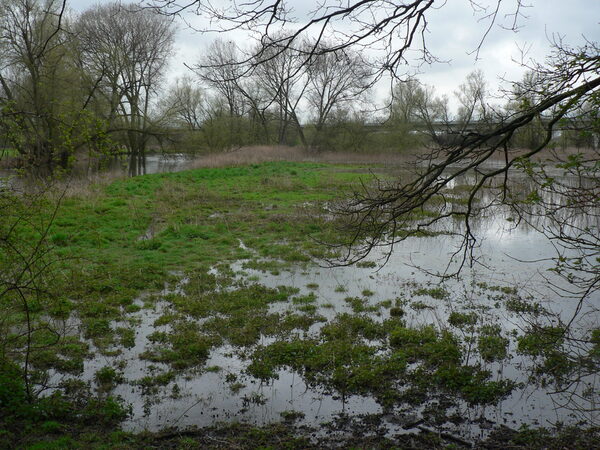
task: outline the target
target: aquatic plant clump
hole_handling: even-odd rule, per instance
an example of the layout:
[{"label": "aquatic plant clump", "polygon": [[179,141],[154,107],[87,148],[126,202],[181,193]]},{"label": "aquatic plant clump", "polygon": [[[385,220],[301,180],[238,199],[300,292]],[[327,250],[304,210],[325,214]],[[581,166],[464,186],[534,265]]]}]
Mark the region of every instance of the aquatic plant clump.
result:
[{"label": "aquatic plant clump", "polygon": [[310,385],[334,391],[343,396],[352,395],[372,395],[386,408],[407,402],[427,403],[444,394],[453,394],[473,404],[494,404],[511,393],[516,384],[508,380],[492,381],[490,372],[463,363],[465,358],[458,338],[447,331],[439,331],[430,326],[418,329],[406,327],[404,322],[394,319],[378,323],[367,317],[344,314],[322,327],[319,336],[309,339],[298,339],[277,342],[257,349],[252,356],[252,361],[247,371],[255,377],[266,380],[276,378],[279,369],[289,368],[302,374]]}]

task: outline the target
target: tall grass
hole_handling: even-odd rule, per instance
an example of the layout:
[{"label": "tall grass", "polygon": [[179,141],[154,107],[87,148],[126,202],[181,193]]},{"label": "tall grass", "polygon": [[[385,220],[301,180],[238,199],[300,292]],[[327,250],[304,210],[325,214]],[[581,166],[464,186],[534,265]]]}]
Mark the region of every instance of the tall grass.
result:
[{"label": "tall grass", "polygon": [[401,164],[414,159],[409,153],[373,152],[368,153],[332,151],[319,152],[312,150],[307,150],[301,147],[279,146],[250,146],[231,151],[209,154],[200,156],[191,161],[189,168],[216,167],[236,166],[266,162],[277,161],[306,162],[341,164],[345,163],[354,164]]}]

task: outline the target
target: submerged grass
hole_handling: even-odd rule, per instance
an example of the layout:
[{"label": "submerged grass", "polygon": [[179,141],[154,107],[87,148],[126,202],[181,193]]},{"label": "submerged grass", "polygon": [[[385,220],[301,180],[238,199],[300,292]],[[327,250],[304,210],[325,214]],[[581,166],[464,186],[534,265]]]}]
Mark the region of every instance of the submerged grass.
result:
[{"label": "submerged grass", "polygon": [[[277,378],[279,369],[288,368],[302,374],[309,384],[336,392],[344,398],[349,395],[360,395],[373,396],[385,409],[400,404],[427,404],[448,394],[472,404],[494,404],[511,393],[516,384],[508,380],[493,380],[491,373],[478,367],[466,364],[464,350],[457,337],[447,330],[440,331],[432,326],[417,328],[407,327],[404,321],[394,318],[378,323],[368,316],[341,314],[321,328],[319,335],[314,337],[280,340],[266,346],[259,346],[253,354],[248,373],[263,380]],[[455,404],[450,402],[447,409]]]}]

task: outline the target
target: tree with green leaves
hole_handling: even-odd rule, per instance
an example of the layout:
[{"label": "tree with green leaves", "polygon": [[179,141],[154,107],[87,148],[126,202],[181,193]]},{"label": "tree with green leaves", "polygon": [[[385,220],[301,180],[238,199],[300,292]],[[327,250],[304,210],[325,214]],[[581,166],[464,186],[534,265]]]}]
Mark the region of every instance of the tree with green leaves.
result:
[{"label": "tree with green leaves", "polygon": [[19,155],[24,164],[41,169],[47,169],[58,165],[64,168],[68,166],[75,151],[85,146],[102,145],[103,124],[97,120],[89,108],[89,98],[94,95],[94,87],[85,84],[76,63],[72,37],[68,30],[65,1],[16,0],[0,2],[0,60],[2,64],[0,71],[0,131],[3,146],[14,149]]}]

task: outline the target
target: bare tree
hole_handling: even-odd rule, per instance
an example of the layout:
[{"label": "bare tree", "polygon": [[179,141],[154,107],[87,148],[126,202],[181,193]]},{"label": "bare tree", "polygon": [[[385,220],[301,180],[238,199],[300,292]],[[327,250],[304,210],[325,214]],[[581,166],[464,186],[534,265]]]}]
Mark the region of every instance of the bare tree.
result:
[{"label": "bare tree", "polygon": [[[228,115],[232,118],[249,115],[252,123],[259,124],[265,142],[269,142],[270,123],[275,121],[277,125],[277,142],[281,144],[288,143],[290,132],[295,132],[304,146],[309,145],[299,118],[299,111],[302,106],[310,106],[316,132],[311,145],[316,143],[327,122],[336,109],[347,108],[359,101],[360,97],[370,86],[370,71],[365,62],[355,53],[348,50],[319,56],[306,66],[302,64],[302,52],[289,48],[282,52],[272,48],[264,55],[271,55],[261,65],[253,68],[242,64],[243,55],[234,43],[217,39],[208,47],[207,51],[193,68],[201,80],[214,89],[227,106]],[[239,134],[235,129],[235,121],[230,120],[230,135]]]},{"label": "bare tree", "polygon": [[279,123],[278,138],[278,143],[285,145],[290,126],[294,128],[298,135],[303,146],[307,147],[308,143],[298,116],[298,108],[309,86],[309,79],[306,75],[307,66],[303,65],[300,51],[289,47],[282,49],[268,44],[259,47],[266,49],[264,54],[266,57],[262,64],[257,67],[254,74],[262,81],[269,97],[276,106],[276,115]]},{"label": "bare tree", "polygon": [[226,41],[219,39],[215,39],[210,45],[194,67],[195,72],[203,82],[214,89],[226,102],[228,109],[228,113],[230,117],[242,116],[244,113],[244,100],[243,95],[240,91],[238,81],[242,76],[244,69],[240,64],[242,58],[235,44],[231,41]]},{"label": "bare tree", "polygon": [[[352,262],[365,256],[375,247],[386,246],[390,252],[395,245],[414,233],[420,233],[451,217],[462,219],[464,226],[463,245],[457,254],[463,257],[459,269],[469,259],[477,240],[471,225],[478,212],[491,206],[506,203],[508,198],[508,180],[511,173],[545,148],[552,138],[555,127],[562,120],[567,119],[585,103],[597,100],[600,79],[596,74],[600,66],[600,60],[597,46],[590,44],[580,48],[556,47],[554,56],[546,66],[541,65],[536,68],[540,83],[534,88],[545,93],[538,102],[512,115],[499,118],[492,130],[471,131],[463,136],[460,142],[435,148],[422,157],[421,168],[413,181],[397,184],[381,183],[374,188],[367,188],[355,196],[340,213],[346,215],[353,233],[348,245],[347,262]],[[544,127],[544,139],[534,148],[522,154],[511,153],[509,143],[515,133],[532,122],[543,113],[545,114]],[[470,188],[465,206],[461,208],[450,208],[443,200],[446,187],[461,175],[474,170],[478,173],[478,182]],[[478,194],[494,180],[498,180],[501,187],[487,204],[478,204]],[[486,169],[485,165],[494,155],[502,156],[503,163],[491,169]],[[434,213],[428,218],[415,221],[413,213],[428,208]],[[581,191],[584,198],[596,199],[595,186]],[[598,165],[594,164],[588,170],[598,170]],[[586,204],[588,208],[594,205],[592,201]],[[551,213],[550,207],[542,210]]]},{"label": "bare tree", "polygon": [[[541,101],[543,97],[537,90],[538,86],[544,80],[540,80],[537,73],[532,70],[528,70],[524,75],[521,81],[512,84],[512,92],[509,93],[509,100],[506,106],[506,115],[516,114],[531,107]],[[542,123],[542,115],[538,115],[531,123],[517,131],[511,143],[514,147],[535,148],[544,139],[544,129]]]},{"label": "bare tree", "polygon": [[460,123],[465,124],[469,124],[473,122],[481,122],[486,120],[490,114],[488,106],[488,87],[482,70],[475,70],[467,75],[465,82],[461,84],[455,94],[460,104],[457,118]]},{"label": "bare tree", "polygon": [[449,130],[450,117],[447,98],[436,96],[434,88],[423,84],[416,78],[410,78],[398,81],[392,89],[388,116],[386,122],[388,133],[391,139],[397,141],[395,147],[416,149],[420,148],[428,142],[439,143],[448,137],[444,134]]},{"label": "bare tree", "polygon": [[323,53],[313,59],[307,66],[308,87],[306,91],[306,97],[312,114],[312,118],[315,128],[315,134],[311,146],[318,145],[320,136],[325,126],[335,110],[349,108],[357,104],[360,100],[362,95],[370,88],[371,74],[366,62],[355,52],[348,50],[341,50],[334,53]]},{"label": "bare tree", "polygon": [[[289,0],[260,0],[249,2],[237,2],[219,3],[203,0],[191,0],[180,2],[169,0],[141,0],[140,3],[169,15],[182,13],[187,10],[207,19],[208,25],[200,31],[227,31],[235,29],[246,30],[258,36],[263,44],[248,60],[258,65],[290,47],[300,49],[305,39],[312,39],[312,46],[308,53],[304,53],[306,63],[319,54],[334,52],[352,47],[358,49],[380,50],[380,55],[374,63],[379,73],[403,71],[402,65],[413,58],[408,56],[408,52],[418,53],[417,58],[423,62],[431,62],[437,59],[427,48],[428,17],[432,10],[444,5],[432,0],[355,0],[340,2],[335,0],[315,1],[306,8],[311,12],[305,17],[297,18],[293,7],[295,3]],[[523,4],[521,0],[513,0],[506,9],[501,0],[483,2],[464,0],[472,8],[474,22],[482,26],[481,38],[472,50],[477,54],[482,43],[494,24],[498,23],[506,29],[517,29],[522,15]]]},{"label": "bare tree", "polygon": [[[259,125],[266,142],[269,141],[269,124],[272,115],[270,112],[276,104],[278,110],[276,114],[279,125],[278,138],[282,143],[291,118],[290,109],[296,106],[288,102],[287,93],[291,92],[290,87],[296,84],[298,77],[286,79],[293,71],[291,64],[293,60],[289,54],[276,54],[277,58],[254,70],[250,65],[245,63],[246,58],[234,42],[216,39],[192,68],[203,83],[213,88],[217,96],[212,103],[218,108],[213,108],[214,112],[211,122],[216,122],[219,117],[228,122],[229,148],[239,141],[239,137],[243,132],[240,127],[244,127],[244,117],[249,115],[251,122]],[[218,107],[223,104],[224,108]]]},{"label": "bare tree", "polygon": [[390,108],[389,119],[394,122],[404,123],[409,124],[418,122],[420,119],[419,111],[426,100],[428,93],[422,84],[415,78],[410,78],[399,82],[392,88],[392,100],[390,104]]},{"label": "bare tree", "polygon": [[210,115],[210,102],[206,93],[190,75],[175,79],[174,83],[160,99],[157,106],[155,116],[156,126],[160,126],[164,131],[165,139],[160,139],[161,145],[166,142],[176,146],[180,151],[187,151],[196,152],[202,145],[202,139],[203,125]]},{"label": "bare tree", "polygon": [[207,104],[206,95],[200,87],[189,77],[177,78],[176,82],[161,100],[161,115],[165,117],[167,122],[173,122],[173,125],[183,127],[189,130],[199,130],[207,115]]},{"label": "bare tree", "polygon": [[242,133],[241,127],[245,125],[241,117],[249,115],[252,124],[256,124],[261,131],[267,143],[269,139],[269,131],[267,109],[271,106],[272,102],[266,94],[266,90],[260,81],[248,76],[247,65],[241,63],[245,58],[234,42],[215,39],[207,49],[200,59],[192,68],[203,83],[212,88],[217,94],[217,102],[222,102],[226,105],[225,112],[226,116],[221,118],[228,121],[229,147],[240,143],[239,137]]},{"label": "bare tree", "polygon": [[248,113],[253,124],[254,132],[254,141],[267,144],[271,142],[271,128],[272,116],[270,109],[273,104],[273,100],[269,95],[268,90],[258,77],[247,77],[238,81],[238,86],[246,101],[249,109]]},{"label": "bare tree", "polygon": [[125,133],[124,142],[132,156],[138,157],[144,154],[152,129],[150,111],[152,100],[165,69],[172,49],[174,30],[171,20],[148,10],[136,10],[131,6],[125,6],[119,3],[111,3],[93,7],[82,14],[77,23],[77,32],[79,41],[82,67],[92,75],[100,86],[102,100],[107,109],[107,116],[113,132],[121,131]]}]

